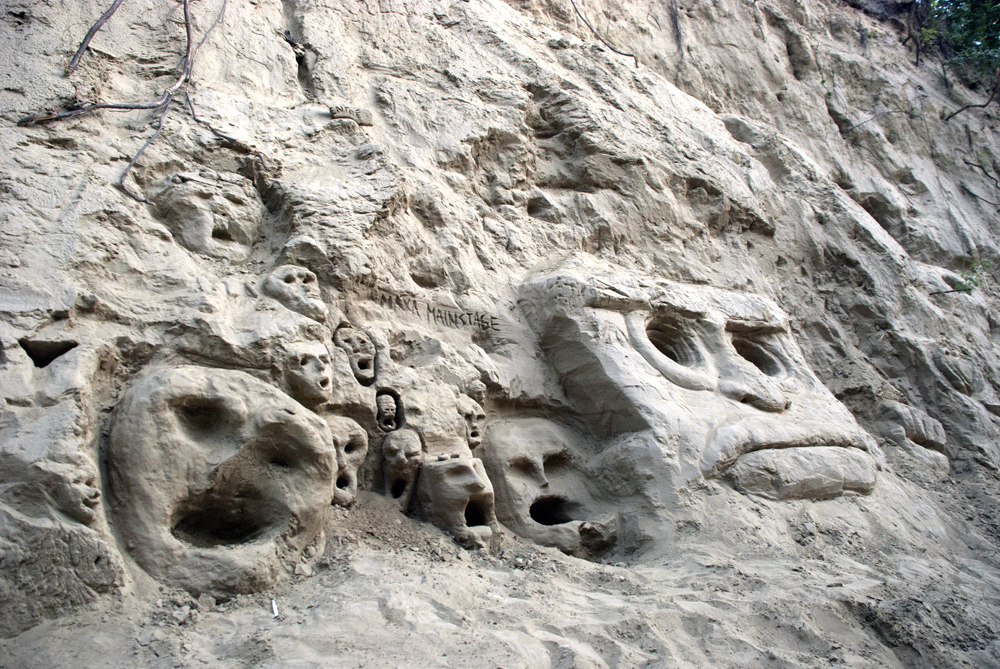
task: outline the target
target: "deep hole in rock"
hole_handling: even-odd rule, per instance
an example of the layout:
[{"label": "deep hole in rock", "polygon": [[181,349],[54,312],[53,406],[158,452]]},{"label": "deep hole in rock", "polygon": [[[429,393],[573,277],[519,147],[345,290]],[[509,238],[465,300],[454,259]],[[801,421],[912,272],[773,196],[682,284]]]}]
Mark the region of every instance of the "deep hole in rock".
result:
[{"label": "deep hole in rock", "polygon": [[348,488],[350,484],[349,478],[343,476],[339,476],[336,480],[336,487],[343,490]]},{"label": "deep hole in rock", "polygon": [[189,397],[178,408],[178,415],[182,424],[190,431],[197,435],[208,435],[224,429],[228,426],[230,419],[229,413],[220,399],[211,398]]},{"label": "deep hole in rock", "polygon": [[702,360],[684,325],[677,319],[666,317],[659,317],[649,322],[646,329],[647,337],[654,347],[669,359],[683,366],[694,366]]},{"label": "deep hole in rock", "polygon": [[572,514],[573,505],[563,498],[557,497],[547,497],[535,501],[530,508],[530,517],[536,522],[543,525],[557,525],[575,520]]},{"label": "deep hole in rock", "polygon": [[483,526],[487,525],[487,516],[485,511],[479,503],[471,500],[467,505],[465,511],[465,515],[466,525],[470,527],[477,526]]},{"label": "deep hole in rock", "polygon": [[404,479],[397,479],[392,483],[390,491],[393,498],[397,499],[401,497],[405,491],[407,483]]},{"label": "deep hole in rock", "polygon": [[233,545],[251,542],[277,524],[282,515],[280,511],[263,499],[236,498],[227,500],[223,503],[193,503],[194,508],[182,516],[172,529],[173,535],[186,543],[200,547],[211,547],[223,545]]},{"label": "deep hole in rock", "polygon": [[212,236],[213,240],[214,239],[225,241],[234,241],[232,236],[228,230],[224,228],[217,228],[213,229]]},{"label": "deep hole in rock", "polygon": [[18,343],[27,354],[37,368],[43,368],[47,366],[56,359],[78,346],[78,343],[73,341],[33,341],[23,338],[18,340]]},{"label": "deep hole in rock", "polygon": [[740,339],[733,339],[733,345],[739,355],[748,361],[765,374],[769,376],[775,376],[781,373],[782,369],[781,365],[766,351],[762,347],[755,343]]}]

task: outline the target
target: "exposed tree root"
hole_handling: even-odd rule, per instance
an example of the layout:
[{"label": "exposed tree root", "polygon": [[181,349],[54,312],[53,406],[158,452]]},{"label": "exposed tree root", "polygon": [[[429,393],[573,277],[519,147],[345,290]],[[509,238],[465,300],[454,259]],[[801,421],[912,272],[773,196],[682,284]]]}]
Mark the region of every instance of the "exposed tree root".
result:
[{"label": "exposed tree root", "polygon": [[[190,95],[194,64],[198,52],[212,32],[223,19],[229,0],[223,0],[216,18],[196,44],[190,10],[190,0],[182,0],[186,44],[185,52],[180,64],[181,71],[176,81],[153,101],[133,103],[78,102],[63,112],[51,109],[22,118],[17,122],[17,126],[30,126],[68,119],[102,110],[117,111],[156,110],[159,114],[156,130],[132,157],[118,181],[119,186],[131,198],[140,202],[149,202],[145,198],[135,193],[126,185],[125,180],[142,154],[161,133],[173,102],[177,101],[178,95],[183,91],[187,108],[193,120],[210,131],[234,149],[254,156],[260,160],[265,171],[270,171],[262,153],[243,142],[224,134],[196,115]],[[92,26],[81,43],[75,55],[66,68],[67,77],[75,70],[93,37],[115,12],[124,0],[116,0]]]}]

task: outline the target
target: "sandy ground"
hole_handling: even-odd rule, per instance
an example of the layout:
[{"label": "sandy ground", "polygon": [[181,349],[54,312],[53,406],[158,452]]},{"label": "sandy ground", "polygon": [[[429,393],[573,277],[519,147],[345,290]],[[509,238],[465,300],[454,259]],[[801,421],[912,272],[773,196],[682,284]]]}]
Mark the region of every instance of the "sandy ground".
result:
[{"label": "sandy ground", "polygon": [[737,538],[729,548],[693,544],[652,562],[603,564],[587,562],[509,538],[498,556],[464,551],[433,527],[399,515],[380,497],[366,493],[354,510],[336,510],[329,523],[327,549],[310,573],[294,575],[275,590],[220,603],[161,588],[39,626],[0,646],[3,667],[496,667],[503,669],[561,667],[883,667],[1000,666],[995,614],[1000,608],[1000,572],[995,554],[975,555],[953,562],[917,555],[897,556],[827,533],[822,524],[805,527],[797,538],[801,556],[776,556],[773,551],[743,552]]}]

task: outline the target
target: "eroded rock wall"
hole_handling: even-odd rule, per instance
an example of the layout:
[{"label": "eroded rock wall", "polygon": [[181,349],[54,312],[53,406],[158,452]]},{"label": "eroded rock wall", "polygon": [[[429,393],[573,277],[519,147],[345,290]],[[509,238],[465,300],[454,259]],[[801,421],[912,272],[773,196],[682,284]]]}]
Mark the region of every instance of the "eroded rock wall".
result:
[{"label": "eroded rock wall", "polygon": [[[788,556],[810,545],[798,528],[812,513],[881,554],[930,554],[945,562],[999,540],[995,519],[1000,427],[994,267],[1000,267],[994,168],[998,151],[995,107],[944,116],[983,94],[946,80],[934,60],[912,66],[892,6],[879,16],[833,2],[576,3],[602,37],[631,58],[600,45],[569,2],[233,1],[197,53],[192,84],[162,118],[147,111],[103,112],[50,123],[16,126],[26,114],[89,101],[150,101],[174,81],[184,42],[181,6],[149,0],[127,1],[101,30],[73,76],[63,76],[64,62],[104,6],[18,1],[4,7],[0,235],[0,514],[4,549],[0,565],[7,637],[99,597],[141,595],[153,581],[221,597],[268,588],[321,554],[331,505],[350,507],[361,489],[386,495],[401,512],[434,523],[464,546],[496,552],[513,535],[587,558],[649,563],[683,550],[739,542],[741,549]],[[133,200],[114,184],[140,146],[158,130],[125,182],[146,202]],[[197,39],[213,25],[218,6],[190,5]]]}]

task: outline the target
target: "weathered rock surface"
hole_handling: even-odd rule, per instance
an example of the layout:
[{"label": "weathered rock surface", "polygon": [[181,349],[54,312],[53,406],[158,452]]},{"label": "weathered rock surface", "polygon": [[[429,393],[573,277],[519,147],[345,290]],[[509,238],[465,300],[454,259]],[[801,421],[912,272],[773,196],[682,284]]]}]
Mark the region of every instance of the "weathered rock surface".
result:
[{"label": "weathered rock surface", "polygon": [[[80,38],[107,7],[96,0],[68,6],[13,0],[0,9],[0,499],[0,666],[459,666],[463,667],[802,666],[927,667],[1000,666],[1000,387],[997,205],[998,107],[947,114],[986,95],[943,78],[933,57],[913,66],[899,2],[553,2],[230,0],[217,24],[218,5],[127,0],[95,36],[75,73],[64,74]],[[193,83],[165,110],[107,111],[19,127],[25,115],[99,102],[150,102],[176,82],[185,45],[185,6],[193,21]],[[115,185],[123,168],[156,132],[125,181],[140,202]]]}]

